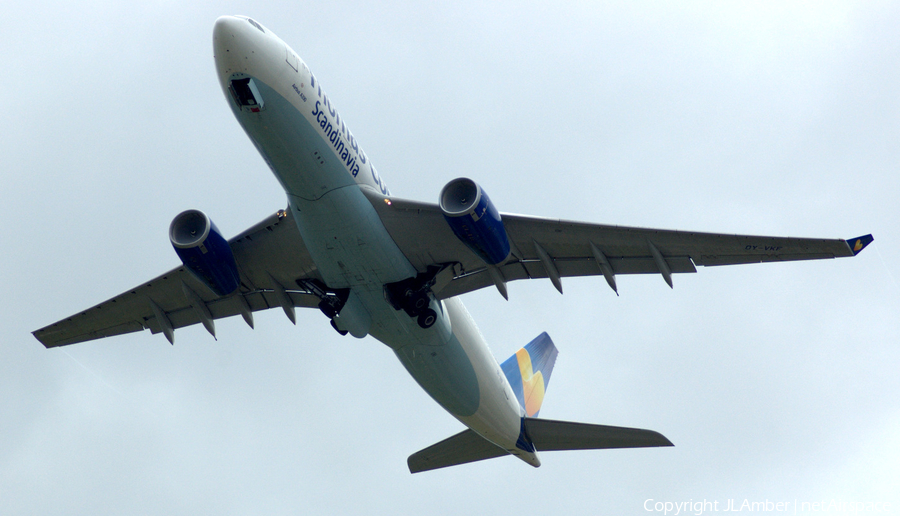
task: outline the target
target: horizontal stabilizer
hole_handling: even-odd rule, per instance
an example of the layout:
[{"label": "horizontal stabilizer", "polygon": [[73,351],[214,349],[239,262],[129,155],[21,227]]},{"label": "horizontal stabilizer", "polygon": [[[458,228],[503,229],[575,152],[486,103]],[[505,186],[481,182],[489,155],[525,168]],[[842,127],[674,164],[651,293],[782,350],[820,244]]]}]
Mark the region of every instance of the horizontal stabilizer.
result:
[{"label": "horizontal stabilizer", "polygon": [[651,430],[550,420],[533,418],[525,418],[525,430],[538,452],[549,451],[596,449],[649,447],[674,446],[669,440],[659,433]]},{"label": "horizontal stabilizer", "polygon": [[407,461],[410,472],[414,473],[488,459],[506,455],[508,452],[485,439],[470,429],[464,431],[411,455]]},{"label": "horizontal stabilizer", "polygon": [[[642,429],[530,418],[524,418],[525,430],[537,451],[551,451],[674,446],[669,440],[658,432]],[[468,429],[451,437],[411,455],[408,459],[408,465],[411,473],[415,473],[473,462],[507,455],[507,451],[493,444],[471,430]]]}]

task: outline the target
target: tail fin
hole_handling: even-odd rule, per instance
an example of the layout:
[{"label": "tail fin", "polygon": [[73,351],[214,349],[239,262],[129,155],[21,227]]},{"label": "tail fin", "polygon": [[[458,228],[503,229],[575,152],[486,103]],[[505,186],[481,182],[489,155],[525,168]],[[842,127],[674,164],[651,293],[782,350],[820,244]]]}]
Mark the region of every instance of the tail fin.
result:
[{"label": "tail fin", "polygon": [[525,410],[527,417],[537,417],[543,401],[544,396],[558,352],[549,335],[545,331],[504,362],[501,367],[509,382],[521,406]]}]

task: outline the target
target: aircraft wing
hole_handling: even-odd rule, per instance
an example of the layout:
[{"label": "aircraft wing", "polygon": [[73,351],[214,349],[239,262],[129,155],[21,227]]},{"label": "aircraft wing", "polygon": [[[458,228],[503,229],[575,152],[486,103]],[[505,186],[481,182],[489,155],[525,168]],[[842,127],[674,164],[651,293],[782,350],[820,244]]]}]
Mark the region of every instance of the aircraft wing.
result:
[{"label": "aircraft wing", "polygon": [[[779,261],[806,260],[854,256],[874,239],[869,235],[849,240],[732,235],[594,224],[503,213],[502,219],[510,240],[512,257],[498,267],[504,281],[534,278],[550,278],[561,292],[561,277],[603,275],[613,289],[617,290],[615,276],[625,274],[660,274],[672,286],[671,274],[696,272],[696,267]],[[496,284],[484,262],[453,234],[437,204],[389,198],[366,192],[391,236],[417,269],[423,271],[434,265],[449,265],[444,278],[439,278],[433,290],[439,298],[447,298]]]},{"label": "aircraft wing", "polygon": [[[224,297],[217,296],[183,266],[171,270],[126,292],[84,311],[33,332],[34,336],[48,348],[148,329],[153,333],[166,332],[165,323],[161,324],[158,316],[164,316],[170,328],[175,329],[201,322],[241,314],[252,327],[252,312],[274,307],[284,308],[289,317],[293,317],[293,306],[316,307],[320,301],[318,297],[297,288],[296,279],[319,279],[318,272],[307,251],[289,211],[279,211],[229,241],[239,270],[241,283],[237,293]],[[204,306],[209,315],[205,317]]]}]

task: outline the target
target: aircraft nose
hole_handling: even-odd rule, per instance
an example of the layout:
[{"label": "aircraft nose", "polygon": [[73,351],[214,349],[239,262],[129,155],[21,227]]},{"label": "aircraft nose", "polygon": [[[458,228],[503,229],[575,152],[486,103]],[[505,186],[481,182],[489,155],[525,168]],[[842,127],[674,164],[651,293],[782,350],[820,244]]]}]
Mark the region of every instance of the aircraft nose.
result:
[{"label": "aircraft nose", "polygon": [[232,40],[239,43],[257,44],[261,41],[266,39],[268,32],[263,26],[254,20],[245,16],[226,16],[218,17],[214,25],[213,35],[214,41],[223,41]]},{"label": "aircraft nose", "polygon": [[242,27],[246,22],[243,18],[227,15],[219,17],[215,22],[213,33],[214,41],[226,36],[231,37],[236,34],[241,32]]},{"label": "aircraft nose", "polygon": [[214,49],[216,53],[216,58],[220,57],[219,50],[230,51],[235,44],[239,43],[238,39],[243,39],[243,27],[246,23],[243,19],[233,16],[221,16],[215,21],[213,33]]},{"label": "aircraft nose", "polygon": [[241,55],[249,54],[257,46],[254,41],[256,30],[247,17],[221,16],[215,21],[213,35],[214,56],[217,69],[221,77],[230,75],[235,72],[242,71]]}]

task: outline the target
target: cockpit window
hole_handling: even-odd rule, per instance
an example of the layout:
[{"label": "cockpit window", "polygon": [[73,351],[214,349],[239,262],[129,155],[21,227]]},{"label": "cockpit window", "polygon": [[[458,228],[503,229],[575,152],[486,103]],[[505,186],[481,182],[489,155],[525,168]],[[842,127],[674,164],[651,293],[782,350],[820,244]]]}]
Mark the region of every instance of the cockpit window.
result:
[{"label": "cockpit window", "polygon": [[253,19],[247,18],[247,21],[252,25],[262,32],[265,33],[265,30],[263,29],[261,25],[254,21]]}]

